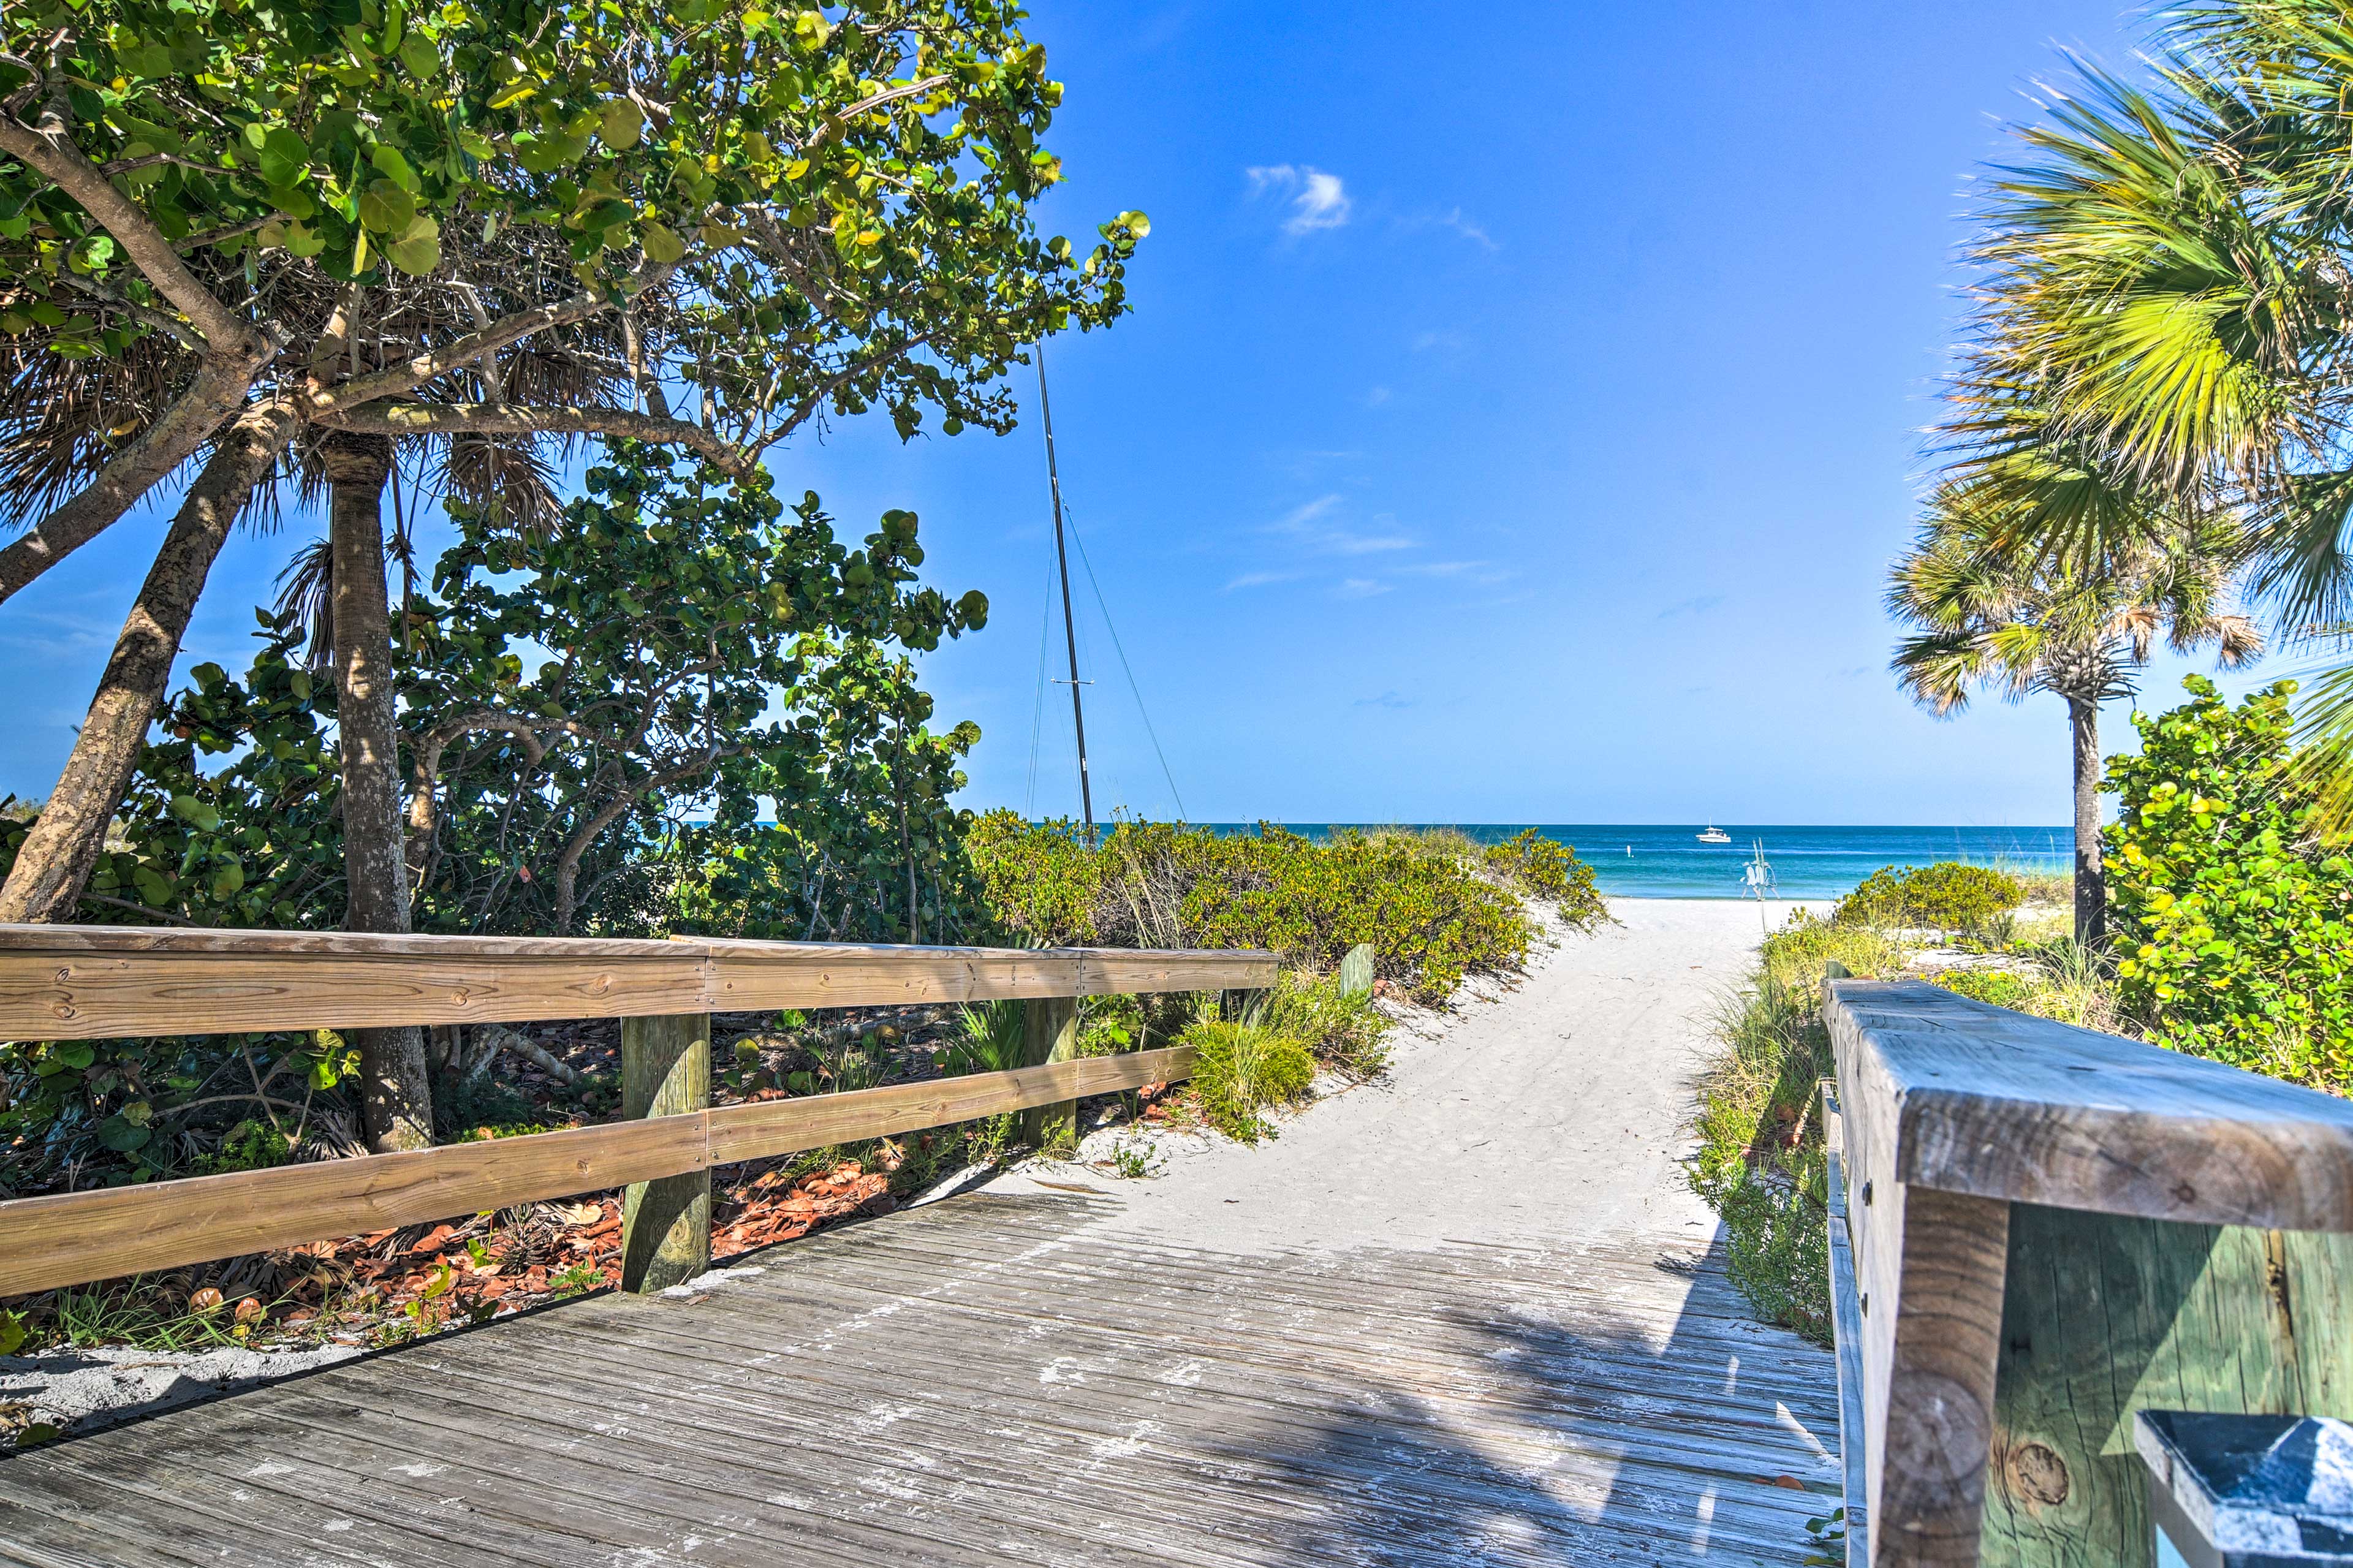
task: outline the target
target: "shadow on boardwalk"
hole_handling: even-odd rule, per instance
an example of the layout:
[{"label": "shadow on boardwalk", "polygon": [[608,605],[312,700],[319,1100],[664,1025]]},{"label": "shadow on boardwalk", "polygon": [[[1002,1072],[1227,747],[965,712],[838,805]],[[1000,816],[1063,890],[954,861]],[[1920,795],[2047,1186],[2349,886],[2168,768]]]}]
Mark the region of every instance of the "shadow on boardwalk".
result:
[{"label": "shadow on boardwalk", "polygon": [[686,1300],[601,1298],[343,1366],[0,1462],[0,1560],[59,1568],[117,1564],[778,1564],[1797,1563],[1806,1552],[1802,1519],[1831,1504],[1790,1486],[1834,1487],[1835,1400],[1827,1356],[1747,1320],[1710,1255],[1634,1246],[1232,1253],[1124,1231],[1115,1206],[1075,1199],[976,1195],[843,1229],[753,1259],[765,1271]]}]

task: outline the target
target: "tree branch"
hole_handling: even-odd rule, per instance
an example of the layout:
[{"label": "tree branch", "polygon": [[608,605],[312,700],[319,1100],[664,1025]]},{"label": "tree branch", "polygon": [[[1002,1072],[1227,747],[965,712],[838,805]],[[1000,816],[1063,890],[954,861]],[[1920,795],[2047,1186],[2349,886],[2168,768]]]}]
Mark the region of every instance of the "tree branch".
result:
[{"label": "tree branch", "polygon": [[256,327],[241,319],[203,285],[149,215],[114,188],[104,173],[72,142],[61,113],[53,103],[43,110],[38,129],[29,128],[11,115],[0,114],[0,148],[72,197],[106,229],[160,293],[186,317],[212,352],[248,361],[256,371],[274,354],[275,345]]},{"label": "tree branch", "polygon": [[591,291],[504,317],[434,350],[385,368],[310,392],[306,397],[306,416],[321,422],[356,405],[398,395],[542,331],[587,319],[665,282],[680,263],[666,263],[641,267],[618,290],[617,298]]},{"label": "tree branch", "polygon": [[319,421],[336,429],[396,437],[466,434],[505,435],[602,435],[689,447],[733,478],[749,474],[756,458],[712,431],[685,421],[610,407],[541,408],[504,405],[376,402],[338,412]]},{"label": "tree branch", "polygon": [[59,282],[173,339],[194,353],[207,353],[207,344],[177,316],[137,303],[99,283],[96,279],[69,272],[60,276]]},{"label": "tree branch", "polygon": [[115,454],[82,489],[50,511],[38,524],[0,550],[0,604],[69,554],[102,531],[210,438],[237,410],[254,379],[252,367],[215,355],[205,356],[190,386],[153,423]]}]

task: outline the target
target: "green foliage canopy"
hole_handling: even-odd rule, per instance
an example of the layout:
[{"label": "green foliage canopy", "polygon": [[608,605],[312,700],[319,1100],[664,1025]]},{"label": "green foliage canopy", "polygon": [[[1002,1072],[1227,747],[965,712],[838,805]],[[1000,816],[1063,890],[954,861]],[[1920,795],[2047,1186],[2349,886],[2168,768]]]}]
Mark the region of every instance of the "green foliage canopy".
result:
[{"label": "green foliage canopy", "polygon": [[2278,681],[2232,707],[2201,677],[2185,680],[2192,700],[2160,716],[2135,715],[2142,752],[2111,760],[2112,786],[2121,796],[2119,817],[2107,832],[2115,912],[2123,935],[2117,971],[2121,1002],[2161,1044],[2342,1093],[2353,1090],[2353,856],[2318,838],[2316,787],[2295,762],[2289,707],[2295,682]]}]

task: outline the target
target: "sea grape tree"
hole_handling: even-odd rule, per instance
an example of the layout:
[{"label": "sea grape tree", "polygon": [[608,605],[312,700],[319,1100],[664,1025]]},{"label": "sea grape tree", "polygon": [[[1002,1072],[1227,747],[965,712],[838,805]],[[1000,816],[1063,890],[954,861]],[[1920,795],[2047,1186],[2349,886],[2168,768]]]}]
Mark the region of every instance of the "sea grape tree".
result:
[{"label": "sea grape tree", "polygon": [[0,270],[16,287],[16,417],[0,450],[0,489],[61,501],[0,556],[0,599],[101,530],[184,457],[211,449],[132,612],[68,767],[0,894],[0,919],[49,919],[70,908],[88,877],[206,572],[246,499],[289,449],[332,494],[344,841],[356,927],[397,930],[406,925],[380,565],[382,494],[406,441],[429,443],[451,489],[519,523],[551,510],[543,443],[589,435],[671,443],[734,475],[809,421],[883,407],[911,435],[934,408],[944,433],[1010,422],[998,378],[1029,341],[1116,317],[1142,215],[1120,214],[1088,252],[1036,232],[1029,205],[1060,173],[1039,141],[1060,93],[1010,6],[982,0],[899,0],[788,14],[691,0],[607,0],[554,6],[452,2],[436,12],[352,0],[288,16],[271,6],[105,1],[9,11],[0,87],[15,89],[0,142],[23,231]]}]

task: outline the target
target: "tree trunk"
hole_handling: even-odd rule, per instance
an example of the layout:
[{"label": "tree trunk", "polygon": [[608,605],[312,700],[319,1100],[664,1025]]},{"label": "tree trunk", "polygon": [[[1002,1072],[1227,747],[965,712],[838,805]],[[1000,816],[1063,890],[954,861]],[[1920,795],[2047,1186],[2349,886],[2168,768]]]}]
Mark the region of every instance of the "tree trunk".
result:
[{"label": "tree trunk", "polygon": [[272,401],[251,407],[230,428],[191,488],[132,607],[68,762],[0,890],[0,922],[45,922],[69,920],[85,889],[169,680],[192,611],[231,527],[296,426],[291,406]]},{"label": "tree trunk", "polygon": [[2105,935],[2105,882],[2101,856],[2101,814],[2099,794],[2102,764],[2098,738],[2097,700],[2070,698],[2068,701],[2072,734],[2074,821],[2073,893],[2075,940],[2087,946],[2097,946]]},{"label": "tree trunk", "polygon": [[264,360],[248,356],[216,355],[204,360],[191,385],[155,421],[110,459],[99,474],[26,531],[0,551],[0,602],[5,602],[73,552],[111,526],[237,413]]},{"label": "tree trunk", "polygon": [[[381,500],[393,459],[392,443],[386,437],[332,431],[323,438],[319,451],[330,487],[330,535],[333,576],[332,605],[347,896],[347,931],[404,933],[411,925],[399,800],[396,707]],[[431,1141],[430,1084],[422,1030],[410,1026],[354,1031],[361,1059],[363,1123],[367,1145],[376,1153],[428,1146]]]}]

